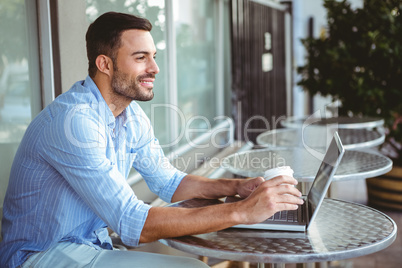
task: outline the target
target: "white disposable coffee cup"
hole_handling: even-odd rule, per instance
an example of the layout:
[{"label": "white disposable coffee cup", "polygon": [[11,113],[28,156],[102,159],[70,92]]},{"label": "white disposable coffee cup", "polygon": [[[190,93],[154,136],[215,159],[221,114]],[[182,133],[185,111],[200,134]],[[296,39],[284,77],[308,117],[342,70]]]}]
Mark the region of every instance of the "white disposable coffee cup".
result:
[{"label": "white disposable coffee cup", "polygon": [[292,177],[293,177],[294,171],[288,166],[284,166],[282,167],[278,167],[270,169],[267,170],[264,175],[264,179],[267,180],[271,179],[278,176],[285,175]]}]

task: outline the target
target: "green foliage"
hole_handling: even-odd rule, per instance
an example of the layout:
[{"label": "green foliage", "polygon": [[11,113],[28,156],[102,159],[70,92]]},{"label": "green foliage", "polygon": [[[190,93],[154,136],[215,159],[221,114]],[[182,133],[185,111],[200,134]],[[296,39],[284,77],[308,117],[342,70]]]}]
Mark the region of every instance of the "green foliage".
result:
[{"label": "green foliage", "polygon": [[302,80],[297,83],[312,95],[319,93],[325,96],[329,95],[342,102],[342,106],[339,112],[342,116],[351,113],[355,115],[378,116],[384,118],[387,129],[390,131],[389,136],[400,142],[402,141],[402,123],[394,125],[402,115],[402,0],[365,0],[363,8],[353,10],[347,1],[324,0],[324,6],[327,11],[328,28],[326,34],[317,39],[311,38],[303,39],[302,42],[307,51],[307,62],[305,66],[299,67],[298,71],[302,76]]},{"label": "green foliage", "polygon": [[26,14],[24,6],[24,0],[0,0],[0,23],[2,31],[0,41],[0,74],[3,69],[4,65],[9,63],[18,61],[28,57],[26,54],[21,51],[26,51],[25,47],[28,42],[27,32],[26,19]]},{"label": "green foliage", "polygon": [[86,0],[87,9],[86,12],[89,19],[91,23],[98,17],[104,13],[111,11],[127,13],[133,14],[147,19],[151,22],[153,26],[152,31],[152,35],[155,40],[159,40],[164,39],[164,31],[165,29],[164,20],[161,21],[159,17],[164,17],[164,10],[156,6],[151,6],[147,0]]}]

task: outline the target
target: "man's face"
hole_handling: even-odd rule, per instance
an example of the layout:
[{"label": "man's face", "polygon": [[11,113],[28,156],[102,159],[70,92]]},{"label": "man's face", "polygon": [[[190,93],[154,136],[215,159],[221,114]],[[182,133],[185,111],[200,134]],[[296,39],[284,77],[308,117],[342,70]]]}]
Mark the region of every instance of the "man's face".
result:
[{"label": "man's face", "polygon": [[121,46],[118,51],[116,58],[114,62],[114,67],[112,81],[112,90],[119,95],[126,97],[132,100],[147,101],[152,99],[154,95],[153,90],[153,83],[155,79],[155,75],[160,71],[155,61],[156,49],[150,32],[141,30],[127,30],[122,33],[121,40]]}]

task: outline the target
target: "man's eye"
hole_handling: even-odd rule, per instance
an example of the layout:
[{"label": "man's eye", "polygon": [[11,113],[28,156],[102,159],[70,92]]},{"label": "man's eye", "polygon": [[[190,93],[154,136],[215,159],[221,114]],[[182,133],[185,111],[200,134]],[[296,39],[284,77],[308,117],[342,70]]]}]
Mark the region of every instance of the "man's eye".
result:
[{"label": "man's eye", "polygon": [[142,60],[146,58],[143,56],[139,57],[137,57],[137,60]]}]

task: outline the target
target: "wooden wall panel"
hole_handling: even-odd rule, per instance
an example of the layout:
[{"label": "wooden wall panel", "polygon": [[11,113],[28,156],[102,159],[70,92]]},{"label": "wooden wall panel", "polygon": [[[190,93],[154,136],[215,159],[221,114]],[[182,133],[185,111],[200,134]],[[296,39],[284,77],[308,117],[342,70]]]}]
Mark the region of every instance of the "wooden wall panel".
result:
[{"label": "wooden wall panel", "polygon": [[[255,142],[256,136],[264,131],[278,127],[277,119],[286,115],[286,88],[285,43],[285,11],[277,9],[254,2],[250,0],[232,0],[231,6],[232,22],[232,86],[233,116],[236,126],[236,138],[240,140],[248,140]],[[273,68],[269,71],[263,71],[262,66],[262,55],[267,53],[271,54],[273,60],[272,64]],[[271,47],[267,49],[266,44],[266,33],[271,33]]]}]

